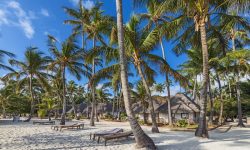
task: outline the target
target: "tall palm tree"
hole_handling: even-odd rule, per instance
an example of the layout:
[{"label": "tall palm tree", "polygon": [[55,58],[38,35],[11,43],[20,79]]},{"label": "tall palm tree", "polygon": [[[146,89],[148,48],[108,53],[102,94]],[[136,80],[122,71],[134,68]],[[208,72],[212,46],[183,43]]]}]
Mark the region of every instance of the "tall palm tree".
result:
[{"label": "tall palm tree", "polygon": [[25,85],[28,85],[30,94],[31,106],[30,115],[29,119],[33,116],[35,109],[35,98],[33,86],[35,78],[43,87],[48,89],[49,86],[47,81],[50,76],[47,72],[47,68],[48,64],[51,60],[50,57],[46,56],[40,51],[35,47],[28,47],[25,52],[25,56],[24,61],[21,61],[13,59],[9,60],[9,63],[14,66],[17,66],[20,70],[16,72],[12,72],[6,75],[7,78],[15,77],[18,79],[20,79],[18,83],[18,87]]},{"label": "tall palm tree", "polygon": [[75,119],[77,114],[75,99],[77,94],[77,92],[76,94],[77,90],[77,84],[72,80],[68,82],[67,92],[69,97],[71,101],[74,114]]},{"label": "tall palm tree", "polygon": [[49,65],[49,68],[52,69],[56,67],[59,68],[61,75],[61,81],[63,84],[63,111],[61,117],[61,123],[59,123],[63,125],[65,124],[66,106],[66,68],[69,72],[69,73],[76,77],[79,81],[83,75],[89,78],[90,74],[89,72],[89,68],[85,63],[84,64],[82,59],[84,55],[83,51],[77,45],[75,38],[75,36],[71,36],[63,42],[61,44],[60,50],[57,46],[58,41],[52,36],[49,36],[49,49],[51,53],[54,58],[53,62]]},{"label": "tall palm tree", "polygon": [[84,44],[86,44],[85,33],[85,24],[88,24],[90,21],[91,17],[90,10],[86,9],[83,5],[82,0],[79,0],[78,8],[77,9],[67,8],[69,7],[64,7],[65,12],[71,17],[73,18],[64,21],[65,24],[69,24],[75,27],[73,29],[73,34],[80,34],[82,37],[82,49],[84,49],[84,46],[88,46]]},{"label": "tall palm tree", "polygon": [[238,109],[238,120],[239,118],[238,126],[243,127],[244,127],[244,125],[242,119],[242,112],[241,103],[239,81],[240,83],[240,75],[250,74],[249,73],[249,69],[250,67],[249,62],[250,58],[250,54],[249,50],[242,49],[236,51],[228,52],[226,56],[220,59],[216,58],[212,60],[221,64],[226,68],[228,69],[228,71],[234,74],[236,74],[236,93]]},{"label": "tall palm tree", "polygon": [[117,23],[118,32],[117,33],[118,40],[120,64],[121,72],[121,77],[122,89],[125,107],[129,122],[133,133],[135,137],[136,143],[138,148],[141,148],[156,149],[156,147],[153,141],[150,137],[146,135],[138,123],[134,115],[131,107],[130,96],[129,88],[128,84],[127,71],[127,65],[125,53],[124,42],[125,44],[124,38],[123,23],[122,4],[122,0],[116,0]]},{"label": "tall palm tree", "polygon": [[[105,41],[104,40],[104,35],[109,35],[110,32],[113,24],[113,18],[112,18],[109,16],[104,15],[102,10],[100,10],[100,8],[102,5],[102,3],[98,3],[90,10],[89,10],[91,15],[90,20],[89,22],[84,24],[85,28],[85,32],[87,33],[87,39],[92,39],[93,43],[92,49],[89,51],[95,51],[96,48],[98,43],[97,42],[101,43],[102,45],[106,45]],[[91,85],[92,99],[92,109],[90,123],[91,126],[94,126],[94,116],[96,116],[96,121],[98,121],[98,117],[96,112],[95,114],[96,109],[95,88],[96,88],[94,84]],[[96,56],[89,56],[87,60],[88,64],[92,64],[92,77],[93,77],[96,71],[97,59]]]},{"label": "tall palm tree", "polygon": [[[149,20],[148,21],[148,24],[146,28],[146,30],[147,30],[153,27],[161,27],[161,30],[159,30],[159,36],[160,34],[159,43],[161,48],[162,56],[162,57],[165,61],[166,59],[165,51],[162,39],[163,35],[172,36],[173,33],[174,35],[173,31],[169,25],[169,21],[171,17],[167,16],[166,13],[168,10],[169,9],[166,1],[156,1],[152,0],[154,1],[148,1],[147,6],[147,13],[140,14],[140,18],[144,20],[145,19]],[[170,73],[166,72],[166,83],[167,95],[168,101],[167,99],[168,105],[168,117],[169,125],[172,126],[172,121],[171,106],[170,95],[171,97],[170,89],[169,74]],[[135,0],[135,2],[139,2],[137,1]]]}]

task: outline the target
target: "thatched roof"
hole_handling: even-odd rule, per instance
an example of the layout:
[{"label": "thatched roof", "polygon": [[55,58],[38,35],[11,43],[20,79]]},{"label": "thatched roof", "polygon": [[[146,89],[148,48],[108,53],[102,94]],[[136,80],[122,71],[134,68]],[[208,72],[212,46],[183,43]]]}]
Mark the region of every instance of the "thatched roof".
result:
[{"label": "thatched roof", "polygon": [[[172,111],[181,110],[188,112],[199,112],[200,109],[198,105],[190,99],[187,95],[178,93],[174,96],[171,97],[171,109]],[[167,113],[168,111],[168,106],[167,102],[168,98],[166,97],[157,96],[153,96],[153,103],[155,112],[157,113],[161,112],[162,113]],[[143,113],[143,106],[141,102],[139,102],[132,105],[133,111],[136,113]],[[151,111],[148,109],[147,108],[146,113],[148,113]]]},{"label": "thatched roof", "polygon": [[[108,103],[98,103],[97,108],[97,112],[100,113],[107,113],[110,112],[108,113],[112,112],[112,104]],[[89,106],[84,108],[82,112],[83,113],[87,113],[87,112],[91,113],[92,107],[90,104]]]}]

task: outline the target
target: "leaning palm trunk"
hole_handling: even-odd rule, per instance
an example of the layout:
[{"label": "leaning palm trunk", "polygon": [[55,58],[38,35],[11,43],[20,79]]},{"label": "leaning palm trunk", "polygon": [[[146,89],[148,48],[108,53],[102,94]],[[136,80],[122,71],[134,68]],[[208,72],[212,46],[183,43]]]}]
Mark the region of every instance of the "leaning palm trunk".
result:
[{"label": "leaning palm trunk", "polygon": [[195,81],[194,79],[195,83],[194,81],[194,87],[192,95],[194,102],[196,99],[196,90],[197,86],[196,88],[197,84],[197,75],[195,75]]},{"label": "leaning palm trunk", "polygon": [[210,109],[209,124],[211,124],[212,126],[213,122],[214,108],[213,95],[212,96],[211,82],[210,77],[209,80],[209,93],[210,105]]},{"label": "leaning palm trunk", "polygon": [[74,114],[74,118],[77,119],[77,111],[75,102],[73,98],[72,99],[72,105]]},{"label": "leaning palm trunk", "polygon": [[237,75],[236,80],[236,87],[237,99],[238,113],[238,126],[241,127],[245,127],[244,123],[243,125],[242,114],[242,110],[241,103],[240,94],[239,79],[239,75]]},{"label": "leaning palm trunk", "polygon": [[29,89],[30,87],[29,91],[30,89],[31,101],[31,107],[29,119],[32,117],[33,117],[35,109],[34,106],[35,108],[35,100],[33,92],[33,85],[32,81],[33,77],[34,76],[30,75],[29,82]]},{"label": "leaning palm trunk", "polygon": [[206,34],[205,21],[205,17],[202,17],[200,24],[200,32],[202,48],[203,64],[203,83],[201,91],[200,107],[201,105],[199,120],[199,124],[197,130],[196,128],[195,136],[201,137],[208,138],[207,122],[206,118],[207,98],[207,92],[209,75],[208,74],[209,72],[208,67],[209,69],[208,62],[208,54],[207,43]]},{"label": "leaning palm trunk", "polygon": [[217,78],[217,80],[219,88],[220,102],[220,109],[219,120],[220,124],[223,124],[223,109],[224,105],[223,104],[223,100],[222,89],[220,79],[218,74],[216,74]]},{"label": "leaning palm trunk", "polygon": [[[244,123],[243,125],[242,114],[242,110],[241,103],[240,94],[239,79],[239,73],[237,73],[236,78],[236,91],[237,99],[238,115],[238,126],[241,127],[245,127]],[[237,50],[236,49],[235,44],[235,32],[233,28],[231,32],[232,36],[232,43],[233,51]]]},{"label": "leaning palm trunk", "polygon": [[150,91],[149,87],[143,74],[140,63],[139,63],[135,66],[137,66],[138,72],[141,78],[142,82],[147,94],[147,98],[149,103],[149,108],[151,116],[152,124],[152,129],[151,131],[155,133],[159,133],[158,125],[157,125],[155,112],[154,109],[153,102]]},{"label": "leaning palm trunk", "polygon": [[[90,125],[93,126],[95,125],[94,121],[95,115],[96,104],[95,97],[95,88],[93,84],[91,85],[92,87],[91,91],[92,97],[92,107],[90,121]],[[94,71],[95,67],[94,62],[94,58],[93,60],[92,69],[92,73],[94,76]]]},{"label": "leaning palm trunk", "polygon": [[132,111],[132,107],[131,106],[129,88],[128,83],[127,70],[127,66],[126,68],[127,63],[125,58],[124,45],[124,39],[123,26],[122,7],[122,0],[116,0],[117,19],[118,35],[119,54],[120,58],[121,77],[122,89],[125,107],[128,118],[129,124],[130,122],[131,129],[135,137],[136,145],[139,148],[145,148],[155,150],[156,148],[155,144],[149,136],[147,136],[141,128],[136,119]]},{"label": "leaning palm trunk", "polygon": [[60,123],[61,125],[65,125],[65,119],[66,115],[65,117],[66,113],[66,87],[65,83],[66,85],[65,76],[65,66],[63,66],[62,72],[63,80],[62,78],[63,82],[63,109],[61,117],[61,122]]},{"label": "leaning palm trunk", "polygon": [[[95,85],[93,84],[91,85],[92,101],[92,108],[90,121],[90,125],[92,126],[96,125],[94,123],[94,119],[96,115],[96,121],[98,121],[96,110],[96,106],[95,91]],[[94,76],[95,72],[95,58],[93,58],[92,63],[92,77]],[[94,36],[93,41],[93,48],[95,49],[96,44],[96,40]]]},{"label": "leaning palm trunk", "polygon": [[[167,91],[167,95],[168,109],[167,107],[168,111],[168,122],[171,127],[172,125],[172,119],[171,104],[170,89],[169,79],[168,72],[166,72],[166,83]],[[160,43],[162,52],[162,56],[165,61],[166,61],[166,59],[164,47],[162,41],[161,37],[160,39]]]}]

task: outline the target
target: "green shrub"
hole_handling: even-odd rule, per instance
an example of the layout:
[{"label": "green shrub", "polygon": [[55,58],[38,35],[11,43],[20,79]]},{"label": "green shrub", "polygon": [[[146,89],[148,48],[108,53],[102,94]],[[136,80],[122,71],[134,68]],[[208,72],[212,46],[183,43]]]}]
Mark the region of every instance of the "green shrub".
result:
[{"label": "green shrub", "polygon": [[120,116],[121,120],[125,121],[127,118],[127,114],[123,112],[120,114]]},{"label": "green shrub", "polygon": [[182,127],[183,128],[188,126],[188,124],[187,120],[183,119],[182,120],[178,120],[176,124],[178,127]]},{"label": "green shrub", "polygon": [[46,110],[44,109],[39,109],[38,112],[38,117],[42,118],[41,119],[45,117],[46,115]]},{"label": "green shrub", "polygon": [[109,113],[108,113],[104,115],[104,119],[113,119],[113,115]]}]

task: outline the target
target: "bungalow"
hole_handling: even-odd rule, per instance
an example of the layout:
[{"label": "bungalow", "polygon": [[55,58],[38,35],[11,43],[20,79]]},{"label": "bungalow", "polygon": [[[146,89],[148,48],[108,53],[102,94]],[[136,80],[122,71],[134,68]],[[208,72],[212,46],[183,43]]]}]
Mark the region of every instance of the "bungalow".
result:
[{"label": "bungalow", "polygon": [[[181,93],[179,93],[174,96],[171,97],[171,110],[172,114],[173,122],[175,122],[182,119],[186,119],[190,122],[188,123],[193,123],[198,122],[199,110],[200,110],[199,106],[186,95]],[[153,96],[153,102],[156,118],[157,116],[157,122],[160,123],[167,124],[168,122],[168,105],[166,101],[166,97],[157,96]],[[151,122],[150,112],[149,108],[145,109],[144,105],[140,104],[142,103],[140,102],[133,104],[133,110],[136,115],[137,113],[137,117],[142,120],[145,118],[148,122]]]}]

